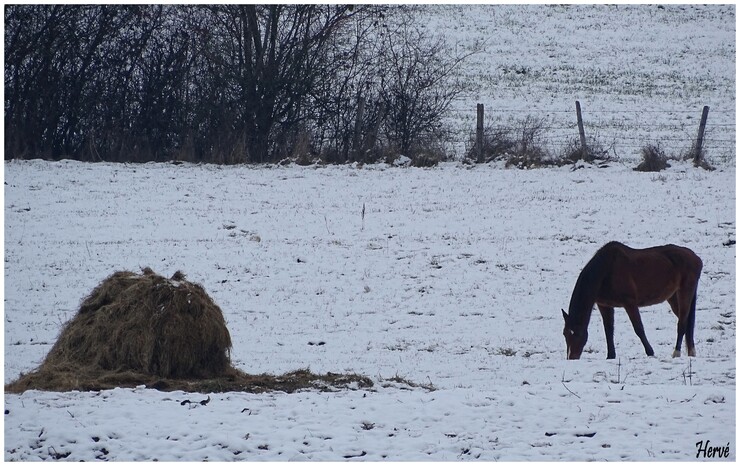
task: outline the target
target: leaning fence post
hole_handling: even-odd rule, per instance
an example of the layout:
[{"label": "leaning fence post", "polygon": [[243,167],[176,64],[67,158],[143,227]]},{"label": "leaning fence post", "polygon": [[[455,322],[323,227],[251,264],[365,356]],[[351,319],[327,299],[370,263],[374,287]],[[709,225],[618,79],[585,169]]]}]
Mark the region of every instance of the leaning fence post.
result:
[{"label": "leaning fence post", "polygon": [[483,136],[484,106],[481,102],[477,106],[477,114],[476,137],[476,143],[477,159],[478,163],[483,163]]},{"label": "leaning fence post", "polygon": [[581,148],[581,159],[585,161],[588,153],[582,116],[580,102],[576,100],[576,106],[577,120],[580,140]]},{"label": "leaning fence post", "polygon": [[697,137],[694,150],[693,158],[695,167],[701,165],[702,153],[702,148],[705,129],[706,124],[709,110],[709,106],[704,106],[703,109],[701,118]]}]

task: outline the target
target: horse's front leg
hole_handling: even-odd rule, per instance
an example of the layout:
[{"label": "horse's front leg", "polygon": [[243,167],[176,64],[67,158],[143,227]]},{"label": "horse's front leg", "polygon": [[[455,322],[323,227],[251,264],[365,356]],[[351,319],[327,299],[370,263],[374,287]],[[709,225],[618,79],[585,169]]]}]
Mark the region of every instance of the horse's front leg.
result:
[{"label": "horse's front leg", "polygon": [[601,313],[604,327],[607,344],[607,359],[614,359],[616,355],[614,343],[614,308],[600,305],[597,305]]},{"label": "horse's front leg", "polygon": [[632,323],[634,329],[637,335],[640,339],[643,345],[648,356],[653,356],[654,352],[647,339],[645,333],[643,325],[640,317],[639,310],[636,306],[626,306],[625,309]]}]

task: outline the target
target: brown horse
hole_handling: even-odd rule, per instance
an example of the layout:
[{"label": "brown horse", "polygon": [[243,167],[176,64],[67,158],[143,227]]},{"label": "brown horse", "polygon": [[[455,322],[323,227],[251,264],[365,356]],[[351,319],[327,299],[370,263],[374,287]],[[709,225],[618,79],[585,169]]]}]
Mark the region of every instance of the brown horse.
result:
[{"label": "brown horse", "polygon": [[667,300],[678,318],[677,339],[673,357],[680,356],[682,340],[685,334],[688,356],[695,356],[694,332],[697,287],[703,264],[700,258],[690,249],[673,245],[667,245],[643,249],[632,249],[618,242],[610,242],[602,247],[586,265],[578,277],[569,305],[569,312],[562,311],[565,322],[564,332],[568,359],[579,359],[588,338],[588,326],[594,303],[598,306],[602,316],[607,342],[607,359],[614,359],[616,355],[613,338],[614,328],[614,307],[623,307],[627,312],[636,333],[643,344],[647,355],[653,356],[654,352],[645,335],[638,307],[657,304]]}]

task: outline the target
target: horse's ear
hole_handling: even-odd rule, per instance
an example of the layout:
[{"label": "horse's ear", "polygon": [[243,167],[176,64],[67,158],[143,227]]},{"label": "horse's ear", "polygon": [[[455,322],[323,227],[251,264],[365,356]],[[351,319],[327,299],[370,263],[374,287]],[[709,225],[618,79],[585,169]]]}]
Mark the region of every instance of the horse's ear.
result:
[{"label": "horse's ear", "polygon": [[568,314],[564,311],[565,310],[561,308],[562,314],[565,321],[567,322],[568,316]]}]

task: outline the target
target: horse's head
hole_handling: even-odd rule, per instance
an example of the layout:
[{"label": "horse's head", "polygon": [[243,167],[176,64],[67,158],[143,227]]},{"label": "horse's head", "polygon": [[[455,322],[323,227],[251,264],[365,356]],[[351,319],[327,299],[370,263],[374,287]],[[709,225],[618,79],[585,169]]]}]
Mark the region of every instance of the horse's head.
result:
[{"label": "horse's head", "polygon": [[567,359],[580,359],[584,347],[588,338],[587,326],[586,328],[574,328],[569,321],[568,315],[565,311],[561,309],[564,318],[565,324],[563,332],[566,341],[567,355]]}]

